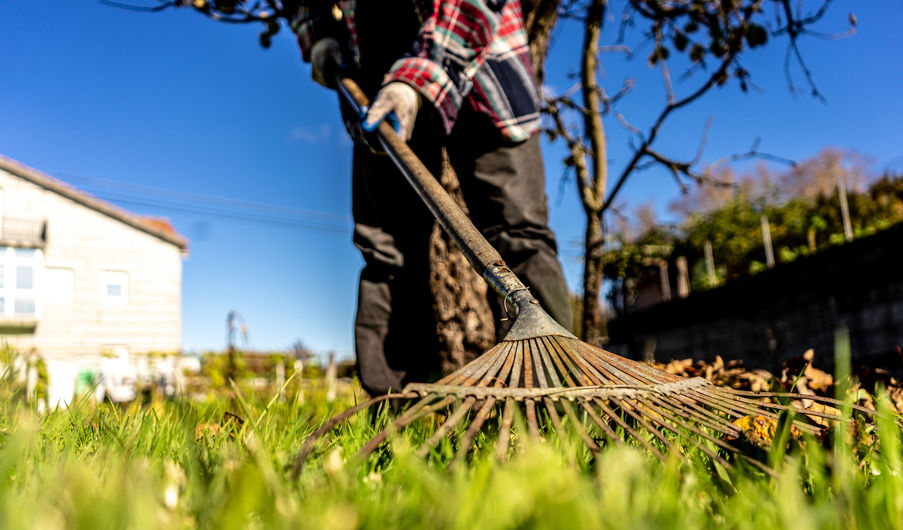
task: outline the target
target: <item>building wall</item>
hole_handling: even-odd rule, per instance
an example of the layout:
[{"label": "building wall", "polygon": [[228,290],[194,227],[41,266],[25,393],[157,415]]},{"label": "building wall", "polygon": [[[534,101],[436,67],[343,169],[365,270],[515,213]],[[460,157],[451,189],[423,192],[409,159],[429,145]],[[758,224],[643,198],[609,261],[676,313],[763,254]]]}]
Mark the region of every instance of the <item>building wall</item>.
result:
[{"label": "building wall", "polygon": [[[48,358],[77,360],[86,356],[96,357],[101,351],[124,347],[130,352],[171,352],[179,349],[181,340],[181,279],[182,257],[177,246],[39,186],[18,176],[0,169],[0,186],[3,198],[2,216],[10,218],[47,220],[46,246],[43,250],[43,270],[38,270],[37,289],[46,288],[45,274],[48,268],[70,269],[74,278],[74,295],[70,303],[53,303],[51,293],[45,292],[34,334],[8,335],[1,338],[21,349],[33,347]],[[122,271],[128,276],[127,302],[123,305],[105,304],[101,295],[101,277],[105,271]]]},{"label": "building wall", "polygon": [[877,234],[730,283],[717,289],[701,292],[622,317],[609,324],[612,351],[637,358],[652,350],[657,360],[689,357],[711,361],[717,354],[726,359],[740,359],[752,366],[773,369],[790,357],[801,355],[809,348],[815,349],[815,364],[820,367],[833,368],[835,331],[842,327],[849,330],[853,361],[883,367],[897,373],[903,372],[903,359],[897,348],[903,346],[903,223]]}]

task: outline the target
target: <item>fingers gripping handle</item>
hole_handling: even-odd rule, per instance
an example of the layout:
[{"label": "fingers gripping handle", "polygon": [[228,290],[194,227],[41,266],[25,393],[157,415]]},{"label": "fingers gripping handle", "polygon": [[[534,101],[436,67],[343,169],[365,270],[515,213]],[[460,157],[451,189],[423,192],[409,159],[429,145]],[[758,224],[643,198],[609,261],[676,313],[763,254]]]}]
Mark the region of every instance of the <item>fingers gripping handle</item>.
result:
[{"label": "fingers gripping handle", "polygon": [[[377,133],[380,143],[433,214],[453,240],[471,265],[487,282],[497,292],[520,308],[522,303],[530,303],[533,298],[522,283],[505,265],[500,255],[487,241],[439,183],[408,146],[396,133],[392,126],[384,121],[378,126]],[[337,86],[339,93],[358,114],[369,104],[368,98],[352,79],[337,73]]]}]

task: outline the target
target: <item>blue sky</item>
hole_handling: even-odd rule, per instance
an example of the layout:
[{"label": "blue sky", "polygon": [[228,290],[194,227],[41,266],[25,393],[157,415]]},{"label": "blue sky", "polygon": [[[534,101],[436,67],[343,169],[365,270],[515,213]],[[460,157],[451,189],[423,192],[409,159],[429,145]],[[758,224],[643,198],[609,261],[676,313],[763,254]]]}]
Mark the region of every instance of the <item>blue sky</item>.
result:
[{"label": "blue sky", "polygon": [[[313,83],[290,35],[283,29],[268,51],[257,45],[257,28],[217,24],[187,10],[148,14],[117,10],[88,0],[47,3],[22,0],[0,0],[0,152],[140,214],[167,216],[191,242],[183,277],[183,348],[189,351],[223,348],[226,313],[236,309],[247,323],[251,348],[282,349],[299,339],[317,351],[351,355],[356,283],[361,261],[350,241],[350,147],[338,118],[335,95]],[[903,71],[899,67],[903,13],[898,0],[837,0],[821,27],[824,32],[844,31],[850,10],[858,15],[859,34],[844,40],[803,39],[801,48],[827,102],[789,93],[783,70],[784,45],[772,44],[750,54],[746,62],[759,89],[743,95],[734,84],[720,89],[676,115],[662,132],[660,151],[691,159],[708,116],[714,117],[703,161],[747,150],[756,137],[762,137],[762,150],[793,159],[803,159],[828,146],[855,149],[875,160],[875,169],[903,169],[903,107],[899,100]],[[547,145],[545,151],[552,219],[571,289],[579,289],[580,266],[578,244],[584,226],[572,182],[560,188],[562,148]],[[637,87],[620,108],[635,125],[646,128],[663,99],[659,74],[644,64],[648,50],[632,61],[605,55],[605,86],[614,91],[625,75],[635,78]],[[678,192],[667,173],[653,169],[635,176],[624,189],[621,201],[629,205],[652,202],[661,213]],[[567,90],[581,36],[578,28],[559,28],[549,62],[549,88]],[[610,161],[614,174],[630,155],[622,129],[609,119]],[[679,92],[692,89],[692,81],[676,87]],[[804,87],[800,71],[794,70],[796,83]]]}]

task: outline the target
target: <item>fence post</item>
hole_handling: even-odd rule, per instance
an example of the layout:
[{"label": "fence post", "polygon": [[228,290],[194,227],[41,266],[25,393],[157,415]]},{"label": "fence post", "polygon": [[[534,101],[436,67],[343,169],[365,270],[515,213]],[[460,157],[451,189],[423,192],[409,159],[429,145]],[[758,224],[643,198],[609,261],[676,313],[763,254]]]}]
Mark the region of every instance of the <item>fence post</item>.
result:
[{"label": "fence post", "polygon": [[716,281],[712,247],[710,241],[706,241],[704,247],[706,266],[708,278],[708,286],[711,288],[716,286]]},{"label": "fence post", "polygon": [[766,262],[768,268],[773,268],[775,264],[772,241],[769,222],[767,217],[763,214],[761,217],[761,227],[763,238],[763,242],[765,250]]}]

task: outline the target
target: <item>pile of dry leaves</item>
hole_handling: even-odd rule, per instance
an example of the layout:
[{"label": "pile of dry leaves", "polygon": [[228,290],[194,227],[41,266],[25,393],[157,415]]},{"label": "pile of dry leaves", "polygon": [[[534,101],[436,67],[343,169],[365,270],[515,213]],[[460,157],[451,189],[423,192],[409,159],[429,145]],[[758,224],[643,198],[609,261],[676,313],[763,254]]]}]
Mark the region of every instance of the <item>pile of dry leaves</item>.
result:
[{"label": "pile of dry leaves", "polygon": [[[790,359],[783,364],[778,375],[763,369],[747,369],[741,361],[735,360],[725,363],[719,355],[712,363],[690,359],[673,360],[666,364],[653,362],[654,366],[673,374],[689,377],[702,377],[715,384],[741,390],[783,392],[793,391],[798,393],[834,397],[835,378],[830,374],[813,366],[814,350],[808,350],[804,355]],[[850,389],[858,395],[859,404],[868,408],[874,408],[874,393],[877,385],[881,385],[887,389],[888,395],[898,412],[903,413],[903,383],[890,375],[890,373],[880,368],[858,367],[853,373]]]},{"label": "pile of dry leaves", "polygon": [[[813,366],[814,351],[809,350],[802,356],[790,359],[783,364],[778,375],[762,369],[747,369],[740,360],[725,362],[718,356],[713,363],[688,359],[673,360],[666,364],[652,363],[655,367],[677,375],[688,377],[702,377],[715,384],[741,390],[769,392],[788,392],[829,397],[833,397],[835,392],[835,381],[832,375]],[[854,372],[849,383],[850,391],[856,393],[858,405],[875,410],[874,396],[877,387],[883,386],[897,411],[903,415],[903,383],[892,376],[885,370],[867,367],[858,367]],[[774,437],[778,422],[773,419],[761,416],[750,416],[737,419],[734,423],[743,430],[749,440],[758,445],[767,446]],[[803,400],[802,408],[819,413],[840,416],[840,410],[809,400]],[[822,417],[810,416],[815,422],[825,425],[830,421]]]}]

